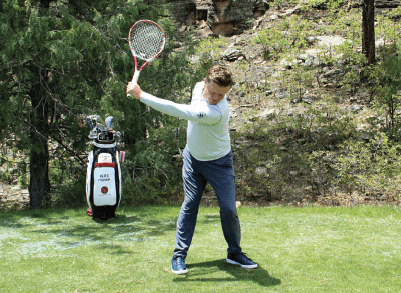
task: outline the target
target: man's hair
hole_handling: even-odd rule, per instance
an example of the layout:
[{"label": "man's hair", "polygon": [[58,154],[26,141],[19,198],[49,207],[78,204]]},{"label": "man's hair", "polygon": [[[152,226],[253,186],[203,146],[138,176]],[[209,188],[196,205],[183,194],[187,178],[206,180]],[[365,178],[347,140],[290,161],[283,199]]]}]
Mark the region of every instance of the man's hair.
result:
[{"label": "man's hair", "polygon": [[227,66],[223,65],[213,65],[208,71],[206,77],[206,82],[209,83],[212,81],[216,83],[218,86],[223,87],[228,87],[233,85],[233,82],[231,70]]}]

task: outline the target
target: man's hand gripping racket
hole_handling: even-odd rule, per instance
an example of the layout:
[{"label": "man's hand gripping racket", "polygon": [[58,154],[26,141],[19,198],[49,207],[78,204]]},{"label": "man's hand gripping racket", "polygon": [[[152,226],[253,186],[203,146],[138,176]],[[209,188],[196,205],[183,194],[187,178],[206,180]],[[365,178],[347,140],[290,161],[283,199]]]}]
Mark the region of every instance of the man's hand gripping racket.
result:
[{"label": "man's hand gripping racket", "polygon": [[[164,32],[160,26],[154,22],[149,20],[140,20],[135,23],[131,28],[129,32],[129,45],[134,59],[135,65],[135,72],[133,76],[132,82],[137,83],[140,73],[144,67],[155,60],[160,54],[164,48],[165,42],[165,37]],[[145,62],[138,70],[138,63],[137,58]],[[127,94],[128,98],[132,95]]]}]

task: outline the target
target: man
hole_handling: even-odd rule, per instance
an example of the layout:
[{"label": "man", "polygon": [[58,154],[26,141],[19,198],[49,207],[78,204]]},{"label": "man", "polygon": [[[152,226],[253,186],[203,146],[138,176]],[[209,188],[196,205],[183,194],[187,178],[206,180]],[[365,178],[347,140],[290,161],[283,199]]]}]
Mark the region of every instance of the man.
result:
[{"label": "man", "polygon": [[227,262],[232,264],[239,265],[244,268],[257,268],[256,264],[242,252],[240,245],[240,225],[236,209],[235,194],[235,185],[232,155],[229,132],[229,108],[226,96],[233,84],[232,74],[228,67],[220,65],[215,65],[210,68],[204,81],[196,84],[193,93],[191,105],[183,105],[160,99],[142,91],[139,86],[131,82],[127,86],[127,94],[131,94],[135,98],[155,109],[167,114],[188,120],[187,143],[183,153],[183,169],[182,174],[184,185],[185,198],[183,202],[177,223],[174,254],[172,260],[172,271],[176,274],[184,274],[188,272],[184,262],[193,237],[200,203],[203,192],[208,182],[215,190],[220,208],[220,216],[223,233],[228,246]]}]

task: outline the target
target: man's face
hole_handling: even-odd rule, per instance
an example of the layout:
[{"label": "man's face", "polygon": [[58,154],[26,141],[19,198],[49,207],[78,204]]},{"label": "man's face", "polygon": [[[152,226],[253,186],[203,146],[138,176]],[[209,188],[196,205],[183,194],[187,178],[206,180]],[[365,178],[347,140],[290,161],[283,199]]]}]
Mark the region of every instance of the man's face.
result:
[{"label": "man's face", "polygon": [[225,87],[221,87],[211,80],[210,82],[205,82],[205,85],[203,97],[205,98],[210,105],[215,105],[220,102],[229,91],[231,87],[232,86]]}]

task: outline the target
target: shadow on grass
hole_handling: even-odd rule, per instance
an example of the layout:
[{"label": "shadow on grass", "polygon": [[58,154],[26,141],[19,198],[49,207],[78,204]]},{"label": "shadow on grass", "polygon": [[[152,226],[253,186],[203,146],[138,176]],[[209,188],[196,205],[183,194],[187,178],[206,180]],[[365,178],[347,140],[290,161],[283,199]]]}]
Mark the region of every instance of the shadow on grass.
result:
[{"label": "shadow on grass", "polygon": [[[216,260],[198,263],[186,264],[188,270],[188,274],[184,276],[184,278],[179,277],[173,280],[176,282],[189,282],[193,281],[208,282],[219,282],[223,281],[227,282],[236,281],[251,281],[265,287],[272,286],[276,286],[281,284],[281,280],[270,276],[268,272],[260,266],[255,269],[245,269],[238,266],[227,263],[225,259],[219,259],[221,260]],[[216,272],[217,274],[219,271],[223,271],[231,275],[231,277],[215,277],[211,276]]]},{"label": "shadow on grass", "polygon": [[[28,211],[17,213],[9,213],[9,217],[0,214],[0,228],[10,228],[14,234],[19,233],[25,237],[31,237],[30,235],[41,235],[38,237],[32,237],[33,241],[42,243],[47,240],[57,246],[67,248],[74,248],[83,245],[96,245],[97,249],[106,251],[111,254],[132,254],[131,250],[126,248],[125,242],[141,242],[152,241],[153,239],[175,230],[176,221],[167,217],[163,219],[155,219],[145,213],[128,214],[118,214],[115,220],[111,221],[94,221],[91,217],[85,216],[77,212],[66,215],[63,210],[56,211],[44,210],[41,213]],[[52,235],[57,236],[57,240],[55,243]],[[108,243],[114,239],[113,244]]]}]

